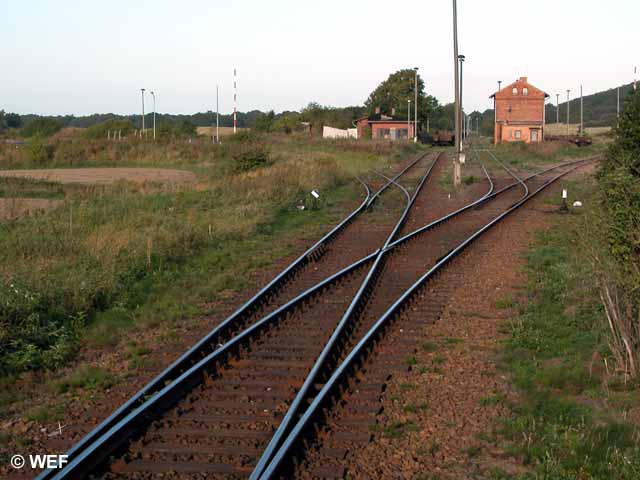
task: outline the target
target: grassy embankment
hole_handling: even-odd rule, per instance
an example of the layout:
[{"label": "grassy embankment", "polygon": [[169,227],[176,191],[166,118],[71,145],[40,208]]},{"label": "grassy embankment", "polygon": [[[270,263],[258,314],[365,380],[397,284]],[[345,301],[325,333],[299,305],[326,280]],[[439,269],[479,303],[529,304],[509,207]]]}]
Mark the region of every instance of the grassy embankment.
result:
[{"label": "grassy embankment", "polygon": [[[503,366],[511,375],[519,393],[512,405],[513,416],[499,427],[494,441],[502,441],[507,451],[523,461],[531,470],[521,478],[542,479],[640,479],[640,393],[637,382],[628,382],[615,369],[608,346],[608,328],[594,277],[590,254],[593,250],[594,226],[598,224],[599,207],[594,197],[595,181],[570,185],[569,190],[586,202],[586,209],[578,214],[563,217],[549,232],[539,234],[527,258],[528,283],[525,301],[518,303],[509,298],[497,306],[504,308],[519,308],[520,314],[514,322],[505,326],[509,337],[504,347]],[[495,478],[507,478],[501,472],[495,471]]]},{"label": "grassy embankment", "polygon": [[[160,144],[77,140],[59,143],[43,157],[13,147],[0,150],[0,164],[5,168],[104,166],[146,166],[190,169],[199,176],[196,185],[173,186],[122,182],[111,185],[89,186],[58,185],[24,180],[3,180],[0,186],[1,195],[65,198],[64,206],[35,216],[0,224],[0,371],[2,396],[0,403],[5,405],[20,399],[21,393],[12,387],[22,373],[54,370],[70,362],[81,348],[111,348],[121,344],[131,328],[148,329],[207,313],[206,304],[253,286],[252,273],[301,248],[296,238],[314,239],[343,216],[348,205],[354,206],[364,190],[352,177],[412,156],[418,147],[363,142],[359,144],[290,138],[229,140],[220,146],[203,143],[180,143]],[[103,383],[104,372],[79,369],[79,373],[72,375],[64,385]],[[313,187],[322,192],[321,202],[312,203],[308,193]],[[302,213],[295,207],[301,199],[310,207]]]}]

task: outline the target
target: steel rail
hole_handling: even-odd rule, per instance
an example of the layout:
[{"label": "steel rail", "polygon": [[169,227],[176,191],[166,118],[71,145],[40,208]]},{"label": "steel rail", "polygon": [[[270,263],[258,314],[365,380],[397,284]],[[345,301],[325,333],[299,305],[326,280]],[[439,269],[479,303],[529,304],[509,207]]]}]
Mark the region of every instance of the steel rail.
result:
[{"label": "steel rail", "polygon": [[[165,391],[168,386],[173,385],[175,380],[182,378],[186,372],[190,372],[198,365],[215,353],[216,349],[223,346],[221,342],[226,329],[244,315],[257,309],[260,301],[274,290],[314,255],[315,251],[329,242],[358,215],[371,206],[374,200],[396,180],[428,155],[423,153],[392,178],[372,196],[369,188],[360,178],[356,177],[366,190],[366,196],[362,203],[341,222],[295,260],[255,295],[198,342],[123,404],[106,419],[86,435],[67,452],[69,462],[63,470],[46,469],[37,476],[38,480],[53,478],[71,478],[75,458],[82,456],[81,464],[86,464],[83,453],[86,449],[93,453],[92,443],[97,442],[104,444],[104,437],[133,413],[146,410],[145,405],[148,398]],[[341,271],[327,278],[299,295],[262,319],[269,321],[282,312],[284,307],[292,307],[318,291],[318,287],[324,287],[340,278],[346,273],[352,271],[354,267],[373,258],[374,253],[355,262]],[[245,339],[240,333],[237,338]],[[214,349],[209,348],[214,345]]]},{"label": "steel rail", "polygon": [[525,191],[525,198],[529,193],[528,187],[524,181],[514,173],[501,161],[494,155],[494,153],[487,149],[473,149],[477,153],[481,151],[487,153],[506,171],[515,179],[519,181],[522,185]]},{"label": "steel rail", "polygon": [[400,296],[394,303],[376,322],[373,326],[356,345],[323,386],[310,405],[303,414],[263,472],[259,477],[260,480],[267,480],[273,478],[283,466],[284,462],[288,455],[299,442],[306,429],[311,428],[312,419],[316,420],[313,424],[317,428],[321,407],[326,406],[331,402],[331,397],[339,386],[355,374],[357,369],[365,360],[361,356],[371,353],[376,338],[403,307],[408,300],[437,272],[480,236],[554,182],[580,167],[576,165],[569,170],[558,175],[552,179],[547,181],[531,194],[522,199],[467,238],[454,249],[441,259]]},{"label": "steel rail", "polygon": [[[356,293],[323,349],[319,355],[301,387],[287,410],[286,414],[273,435],[250,476],[250,480],[258,479],[267,466],[288,433],[295,419],[300,413],[311,390],[318,381],[320,374],[326,369],[330,359],[333,363],[338,360],[338,343],[345,330],[355,321],[354,317],[360,313],[362,307],[363,299],[367,300],[369,290],[379,274],[379,270],[383,263],[387,248],[405,222],[410,210],[437,162],[445,156],[445,153],[439,155],[429,167],[411,196],[405,188],[394,180],[390,179],[405,194],[407,202],[404,212],[387,238]],[[387,178],[382,173],[376,172],[382,177]]]},{"label": "steel rail", "polygon": [[[489,192],[479,199],[426,225],[415,230],[407,234],[390,244],[388,248],[391,249],[437,226],[450,220],[461,213],[467,210],[478,206],[485,202],[490,200],[508,190],[513,188],[519,184],[519,182],[515,182],[502,188],[497,191],[493,191],[493,183],[491,183],[491,188]],[[531,175],[524,179],[525,182],[544,174],[557,169],[595,160],[598,156],[593,158],[582,159],[551,167]],[[485,168],[485,174],[487,175]]]},{"label": "steel rail", "polygon": [[133,436],[139,433],[152,421],[171,408],[201,382],[203,373],[214,374],[229,358],[238,355],[246,340],[262,332],[273,323],[281,320],[302,301],[330,286],[338,280],[371,262],[376,258],[380,250],[378,250],[324,280],[291,300],[246,329],[187,370],[157,393],[146,399],[144,403],[123,418],[80,453],[61,470],[53,472],[53,479],[84,478],[113,452]]}]

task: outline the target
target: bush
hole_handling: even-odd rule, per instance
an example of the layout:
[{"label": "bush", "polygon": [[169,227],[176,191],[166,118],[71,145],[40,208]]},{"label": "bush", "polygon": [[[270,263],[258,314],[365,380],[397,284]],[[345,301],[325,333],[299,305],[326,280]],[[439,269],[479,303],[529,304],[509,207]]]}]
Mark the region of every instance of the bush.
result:
[{"label": "bush", "polygon": [[106,139],[109,131],[113,136],[118,131],[120,131],[122,136],[125,136],[133,132],[135,127],[131,121],[127,120],[108,120],[88,127],[84,133],[85,137],[93,139]]},{"label": "bush", "polygon": [[30,158],[33,163],[39,166],[44,166],[52,159],[54,152],[54,147],[48,144],[44,139],[39,136],[34,136],[29,141],[26,147]]},{"label": "bush", "polygon": [[23,136],[28,138],[34,136],[49,137],[60,131],[63,127],[62,123],[49,118],[39,118],[30,122],[24,127],[22,128],[21,132]]},{"label": "bush", "polygon": [[232,151],[233,169],[236,172],[244,172],[254,170],[265,166],[269,164],[269,150],[265,145],[258,142],[252,142],[247,144],[239,145]]}]

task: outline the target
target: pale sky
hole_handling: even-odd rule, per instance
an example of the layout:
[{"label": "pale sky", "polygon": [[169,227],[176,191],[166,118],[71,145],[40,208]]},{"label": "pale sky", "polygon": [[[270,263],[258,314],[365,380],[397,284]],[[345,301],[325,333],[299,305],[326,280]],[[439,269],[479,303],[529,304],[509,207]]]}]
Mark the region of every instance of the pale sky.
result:
[{"label": "pale sky", "polygon": [[[359,105],[390,72],[417,65],[430,93],[444,103],[453,100],[452,1],[304,0],[107,0],[2,0],[0,10],[0,109],[22,113],[56,114],[139,113],[141,87],[156,91],[159,112],[182,113],[215,110],[215,85],[220,84],[220,111],[229,112],[232,108],[233,68],[238,68],[238,110],[298,110],[311,101],[334,106]],[[633,81],[633,65],[640,65],[640,2],[636,0],[542,0],[523,2],[484,0],[458,0],[460,51],[468,57],[465,66],[465,110],[492,108],[488,98],[497,88],[497,79],[505,84],[527,75],[532,83],[555,97],[555,93],[578,92],[582,81],[585,95]]]}]

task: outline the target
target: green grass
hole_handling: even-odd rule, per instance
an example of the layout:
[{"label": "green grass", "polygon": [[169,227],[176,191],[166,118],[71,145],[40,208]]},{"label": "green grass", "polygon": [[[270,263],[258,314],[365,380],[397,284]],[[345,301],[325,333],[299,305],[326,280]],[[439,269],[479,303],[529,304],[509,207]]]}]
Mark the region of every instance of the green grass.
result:
[{"label": "green grass", "polygon": [[400,421],[395,421],[397,422],[392,422],[386,425],[383,430],[384,437],[395,439],[403,437],[405,433],[415,431],[419,428],[416,425],[413,421],[408,421],[404,422]]},{"label": "green grass", "polygon": [[[243,143],[229,140],[223,148],[204,143],[191,145],[179,142],[169,144],[84,142],[56,145],[57,153],[44,167],[77,166],[72,153],[83,160],[79,166],[94,166],[107,162],[112,166],[184,167],[197,172],[200,182],[196,187],[168,188],[121,183],[112,185],[70,189],[64,206],[32,218],[23,218],[0,227],[0,314],[5,320],[0,327],[0,376],[28,370],[55,369],[72,359],[82,344],[101,347],[116,345],[131,327],[150,328],[202,314],[201,304],[225,298],[245,288],[256,288],[250,274],[301,248],[289,240],[303,235],[311,240],[344,216],[344,204],[362,197],[363,189],[352,176],[392,164],[402,156],[419,152],[420,148],[385,146],[380,154],[377,144],[362,143],[352,150],[339,150],[338,144],[276,138],[266,147],[271,159],[249,173],[239,173],[232,165],[238,149],[243,155],[247,153]],[[0,193],[9,183],[14,194],[60,195],[60,187],[44,182],[9,180],[0,182]],[[1,149],[2,155],[13,155],[4,166],[34,167],[15,149]],[[311,201],[310,189],[319,189],[321,201]],[[295,207],[301,200],[309,207],[302,212]]]},{"label": "green grass", "polygon": [[[498,159],[507,165],[525,169],[535,169],[540,165],[547,163],[553,163],[591,156],[598,154],[603,152],[605,147],[601,145],[596,144],[589,147],[579,147],[569,144],[554,143],[549,142],[541,144],[531,144],[519,143],[513,142],[490,147]],[[479,157],[488,162],[490,158],[487,153],[481,153]]]},{"label": "green grass", "polygon": [[116,380],[115,376],[109,372],[99,367],[90,367],[82,366],[68,376],[53,382],[54,389],[59,393],[63,393],[80,389],[87,390],[102,390],[113,386]]},{"label": "green grass", "polygon": [[[512,409],[514,417],[504,422],[500,434],[509,441],[508,451],[522,460],[531,470],[521,478],[575,479],[640,479],[640,453],[638,428],[624,419],[620,410],[611,407],[619,394],[603,386],[607,380],[590,374],[588,367],[595,351],[605,358],[607,354],[600,306],[593,282],[584,282],[588,275],[588,264],[581,249],[575,249],[572,235],[578,234],[568,222],[539,235],[527,258],[528,300],[520,318],[509,326],[509,338],[504,348],[504,365],[521,393]],[[482,400],[485,406],[502,400],[493,395]],[[637,395],[630,402],[637,407],[640,403]]]}]

